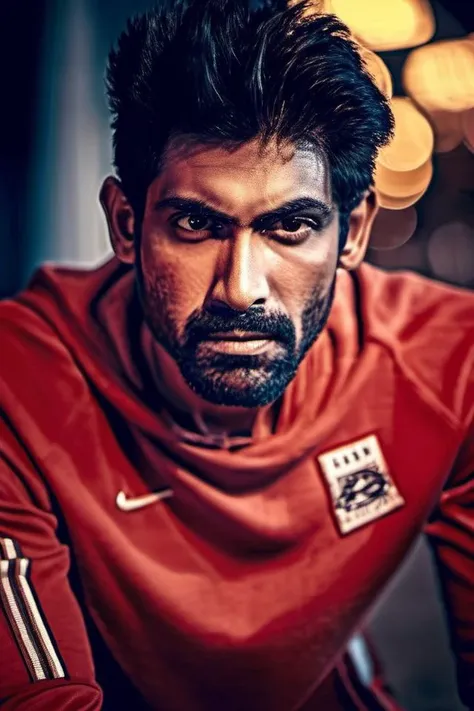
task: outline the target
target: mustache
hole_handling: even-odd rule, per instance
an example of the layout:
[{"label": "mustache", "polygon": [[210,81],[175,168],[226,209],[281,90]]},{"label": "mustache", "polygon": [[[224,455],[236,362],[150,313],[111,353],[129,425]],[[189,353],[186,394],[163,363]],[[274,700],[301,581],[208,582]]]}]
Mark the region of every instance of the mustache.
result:
[{"label": "mustache", "polygon": [[228,316],[205,312],[192,316],[185,329],[185,337],[188,344],[192,344],[206,339],[216,333],[228,333],[234,331],[258,332],[271,339],[283,342],[288,345],[294,344],[296,337],[295,329],[289,317],[283,314],[267,314],[262,310],[242,313],[230,312]]}]

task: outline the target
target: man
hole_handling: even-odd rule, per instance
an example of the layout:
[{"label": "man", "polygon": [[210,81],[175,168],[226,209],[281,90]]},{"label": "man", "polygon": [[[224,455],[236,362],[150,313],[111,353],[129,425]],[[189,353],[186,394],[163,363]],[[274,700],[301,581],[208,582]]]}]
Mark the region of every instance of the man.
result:
[{"label": "man", "polygon": [[376,151],[389,140],[393,125],[389,106],[366,73],[346,28],[331,16],[304,16],[305,7],[269,6],[251,13],[240,0],[174,1],[130,23],[110,56],[107,80],[113,123],[116,176],[108,178],[100,191],[115,257],[92,271],[44,266],[21,293],[1,305],[1,604],[1,708],[30,711],[118,709],[288,711],[396,708],[375,685],[363,687],[343,650],[422,529],[429,534],[439,562],[464,702],[474,709],[473,500],[472,461],[474,299],[471,294],[408,274],[388,274],[362,263],[378,206],[371,185]]}]

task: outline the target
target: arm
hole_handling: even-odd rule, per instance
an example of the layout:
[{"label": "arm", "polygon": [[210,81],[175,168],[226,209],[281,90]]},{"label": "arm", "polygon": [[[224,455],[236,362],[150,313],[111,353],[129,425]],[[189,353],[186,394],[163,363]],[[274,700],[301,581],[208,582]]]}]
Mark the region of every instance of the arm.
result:
[{"label": "arm", "polygon": [[26,454],[18,444],[8,427],[0,421],[0,642],[2,663],[0,667],[0,709],[7,711],[100,711],[102,703],[102,693],[95,681],[91,652],[80,608],[68,584],[69,550],[56,538],[56,520],[50,509],[46,489]]},{"label": "arm", "polygon": [[474,711],[474,461],[474,427],[472,427],[456,461],[453,473],[426,528],[426,532],[433,552],[438,571],[447,614],[452,648],[456,658],[458,687],[461,700],[470,711]]}]

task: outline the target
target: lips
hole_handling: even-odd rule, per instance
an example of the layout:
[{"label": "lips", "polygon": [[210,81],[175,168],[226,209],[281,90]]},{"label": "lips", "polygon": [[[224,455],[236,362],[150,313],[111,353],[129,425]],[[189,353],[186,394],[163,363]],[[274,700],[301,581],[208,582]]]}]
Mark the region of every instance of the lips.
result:
[{"label": "lips", "polygon": [[232,332],[210,334],[207,338],[207,340],[220,341],[244,341],[267,340],[271,340],[271,335],[256,332],[232,331]]},{"label": "lips", "polygon": [[271,348],[274,343],[273,339],[262,338],[261,334],[249,333],[237,333],[236,332],[221,334],[212,334],[212,337],[207,338],[207,348],[217,353],[236,356],[251,355],[257,355]]}]

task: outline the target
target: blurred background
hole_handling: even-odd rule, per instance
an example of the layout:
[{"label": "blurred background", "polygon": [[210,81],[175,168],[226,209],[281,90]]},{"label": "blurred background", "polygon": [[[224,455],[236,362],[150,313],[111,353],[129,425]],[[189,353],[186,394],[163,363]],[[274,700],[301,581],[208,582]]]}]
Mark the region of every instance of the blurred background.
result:
[{"label": "blurred background", "polygon": [[[110,251],[104,220],[98,202],[98,191],[103,177],[111,171],[111,144],[103,82],[107,53],[130,14],[146,9],[149,4],[143,0],[4,0],[0,16],[0,126],[0,297],[9,297],[26,284],[36,266],[47,260],[88,265],[103,259]],[[474,286],[474,149],[464,135],[451,135],[442,143],[434,125],[435,145],[429,156],[434,170],[419,199],[402,204],[395,188],[396,209],[386,210],[366,260],[386,269],[409,269],[468,289]],[[430,556],[422,538],[372,613],[370,624],[371,635],[399,699],[409,711],[457,711],[463,709],[457,697],[445,621]],[[394,97],[407,96],[404,74],[412,46],[465,37],[474,31],[474,0],[426,0],[434,26],[430,37],[403,49],[380,50],[372,46],[389,70]],[[403,0],[372,0],[378,11]],[[361,12],[367,12],[368,0],[350,0],[354,8],[360,3]],[[399,166],[394,168],[413,172],[414,166]]]}]

